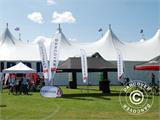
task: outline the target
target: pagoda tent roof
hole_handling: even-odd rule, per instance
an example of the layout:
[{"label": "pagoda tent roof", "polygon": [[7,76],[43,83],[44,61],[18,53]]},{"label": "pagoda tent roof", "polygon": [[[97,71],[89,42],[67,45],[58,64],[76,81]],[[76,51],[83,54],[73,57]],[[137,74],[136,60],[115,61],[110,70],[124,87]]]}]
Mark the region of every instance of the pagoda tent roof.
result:
[{"label": "pagoda tent roof", "polygon": [[[109,71],[116,71],[117,69],[117,67],[113,64],[105,60],[97,53],[89,57],[87,57],[88,69],[88,70],[93,72],[104,71],[104,70]],[[59,65],[58,69],[60,70],[67,71],[77,71],[75,70],[81,71],[81,58],[79,57],[71,57],[69,58],[60,65]]]},{"label": "pagoda tent roof", "polygon": [[3,73],[34,73],[37,71],[35,70],[30,68],[21,62],[17,64],[16,65],[9,68],[3,70]]},{"label": "pagoda tent roof", "polygon": [[160,70],[160,56],[158,56],[156,57],[151,60],[140,65],[138,65],[134,66],[134,69],[137,70]]}]

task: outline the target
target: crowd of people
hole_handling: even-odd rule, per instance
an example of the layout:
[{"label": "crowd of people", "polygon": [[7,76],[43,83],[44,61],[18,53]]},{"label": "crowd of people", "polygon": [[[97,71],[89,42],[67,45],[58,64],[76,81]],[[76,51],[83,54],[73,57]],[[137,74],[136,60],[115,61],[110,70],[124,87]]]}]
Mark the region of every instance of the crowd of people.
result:
[{"label": "crowd of people", "polygon": [[23,95],[28,95],[29,93],[29,91],[36,91],[36,89],[37,85],[41,85],[39,84],[43,85],[43,80],[38,77],[37,76],[34,80],[33,78],[34,77],[27,74],[15,75],[17,74],[9,74],[5,76],[4,85],[8,87],[9,87],[9,94],[18,95],[25,94]]},{"label": "crowd of people", "polygon": [[16,75],[15,74],[11,74],[8,79],[9,88],[10,90],[9,89],[9,94],[12,93],[13,94],[17,94],[15,95],[20,94],[24,93],[22,94],[28,94],[29,88],[29,79],[25,76],[27,75],[23,75],[23,77],[18,77],[20,78],[16,77]]}]

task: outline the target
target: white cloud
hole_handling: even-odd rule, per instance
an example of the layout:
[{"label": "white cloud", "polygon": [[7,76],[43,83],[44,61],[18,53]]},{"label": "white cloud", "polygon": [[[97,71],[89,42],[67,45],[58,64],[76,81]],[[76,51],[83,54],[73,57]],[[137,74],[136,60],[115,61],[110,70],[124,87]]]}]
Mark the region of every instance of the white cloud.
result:
[{"label": "white cloud", "polygon": [[55,23],[74,23],[76,20],[70,11],[66,11],[61,13],[59,13],[55,11],[53,14],[52,19],[53,19],[52,22]]},{"label": "white cloud", "polygon": [[29,19],[34,22],[41,24],[43,23],[43,18],[41,13],[39,12],[34,12],[30,14],[26,17]]},{"label": "white cloud", "polygon": [[52,5],[56,3],[55,0],[47,0],[48,5]]}]

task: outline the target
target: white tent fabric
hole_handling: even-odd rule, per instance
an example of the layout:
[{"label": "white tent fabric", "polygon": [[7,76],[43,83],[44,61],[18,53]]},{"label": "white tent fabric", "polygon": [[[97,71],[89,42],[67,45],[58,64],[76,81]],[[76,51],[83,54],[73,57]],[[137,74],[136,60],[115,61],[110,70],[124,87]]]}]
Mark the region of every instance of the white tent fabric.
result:
[{"label": "white tent fabric", "polygon": [[[87,53],[89,55],[94,54],[92,53],[98,52],[106,60],[112,61],[116,61],[117,60],[117,56],[116,49],[120,49],[122,52],[125,61],[147,61],[159,55],[160,53],[160,46],[159,48],[160,42],[160,29],[158,29],[156,34],[150,39],[146,40],[143,42],[137,42],[129,43],[119,40],[119,39],[113,32],[111,28],[110,27],[106,33],[105,33],[103,37],[98,40],[94,42],[88,43],[78,43],[72,42],[67,40],[61,29],[62,28],[60,28],[56,31],[61,33],[62,39],[61,37],[60,56],[60,60],[65,60],[70,57],[80,56],[80,49],[84,49]],[[39,49],[38,48],[37,44],[33,43],[24,43],[14,38],[7,27],[6,29],[0,38],[0,61],[20,61],[18,60],[25,61],[40,61]],[[51,39],[53,38],[40,37],[39,40],[44,39],[44,43],[45,42],[49,43],[49,44],[46,44],[47,50],[49,53],[49,46]]]},{"label": "white tent fabric", "polygon": [[[116,49],[120,49],[121,50],[125,61],[147,61],[154,57],[158,56],[160,53],[160,46],[159,48],[160,42],[160,29],[158,29],[156,34],[150,39],[146,40],[143,42],[136,42],[130,43],[119,40],[118,38],[113,32],[111,28],[109,28],[109,30],[105,33],[103,37],[96,41],[91,43],[75,43],[70,41],[70,44],[66,44],[65,41],[67,41],[66,38],[62,32],[62,39],[63,43],[61,43],[60,58],[61,60],[65,60],[69,57],[79,57],[80,55],[80,49],[82,49],[82,48],[86,51],[88,55],[90,55],[96,52],[99,52],[104,59],[107,60],[112,61],[116,61],[117,59],[117,54]],[[47,38],[46,43],[47,41],[52,39]],[[49,49],[49,45],[46,45],[48,49]]]},{"label": "white tent fabric", "polygon": [[7,69],[5,69],[4,68],[3,73],[34,73],[37,71],[33,69],[32,69],[25,65],[21,62],[17,64],[16,65],[11,67]]},{"label": "white tent fabric", "polygon": [[36,44],[27,43],[23,43],[22,41],[16,39],[10,32],[8,28],[9,27],[7,27],[2,35],[1,34],[0,41],[0,61],[21,61],[19,60],[24,61],[36,61],[40,60],[40,57],[38,47]]},{"label": "white tent fabric", "polygon": [[99,40],[93,43],[93,44],[92,48],[96,48],[99,53],[105,58],[103,59],[114,61],[117,59],[116,49],[120,49],[122,52],[125,61],[148,61],[148,60],[157,56],[160,54],[160,46],[159,48],[160,42],[160,30],[159,28],[157,32],[154,36],[154,37],[143,42],[137,42],[129,43],[120,41],[112,31],[110,28],[103,37]]}]

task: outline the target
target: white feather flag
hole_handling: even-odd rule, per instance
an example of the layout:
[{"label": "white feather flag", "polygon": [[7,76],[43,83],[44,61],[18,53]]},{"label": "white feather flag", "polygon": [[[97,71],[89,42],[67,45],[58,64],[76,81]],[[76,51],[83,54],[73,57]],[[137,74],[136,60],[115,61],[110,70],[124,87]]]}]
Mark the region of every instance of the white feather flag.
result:
[{"label": "white feather flag", "polygon": [[50,65],[50,72],[49,77],[50,75],[49,82],[53,82],[55,74],[56,73],[59,61],[59,55],[60,47],[61,39],[61,35],[62,34],[59,33],[55,34],[54,38],[52,40],[50,46],[50,53],[49,57]]},{"label": "white feather flag", "polygon": [[123,58],[122,53],[118,48],[117,50],[117,64],[118,72],[117,70],[118,76],[118,80],[122,80],[124,76],[122,75],[124,74],[123,67]]},{"label": "white feather flag", "polygon": [[47,53],[45,47],[43,43],[43,41],[40,41],[38,42],[40,54],[43,70],[43,74],[45,79],[48,80],[49,76],[48,75],[48,66]]},{"label": "white feather flag", "polygon": [[88,79],[88,70],[87,59],[85,50],[81,49],[80,48],[81,56],[81,60],[82,74],[82,78],[84,83],[86,83],[86,82]]}]

